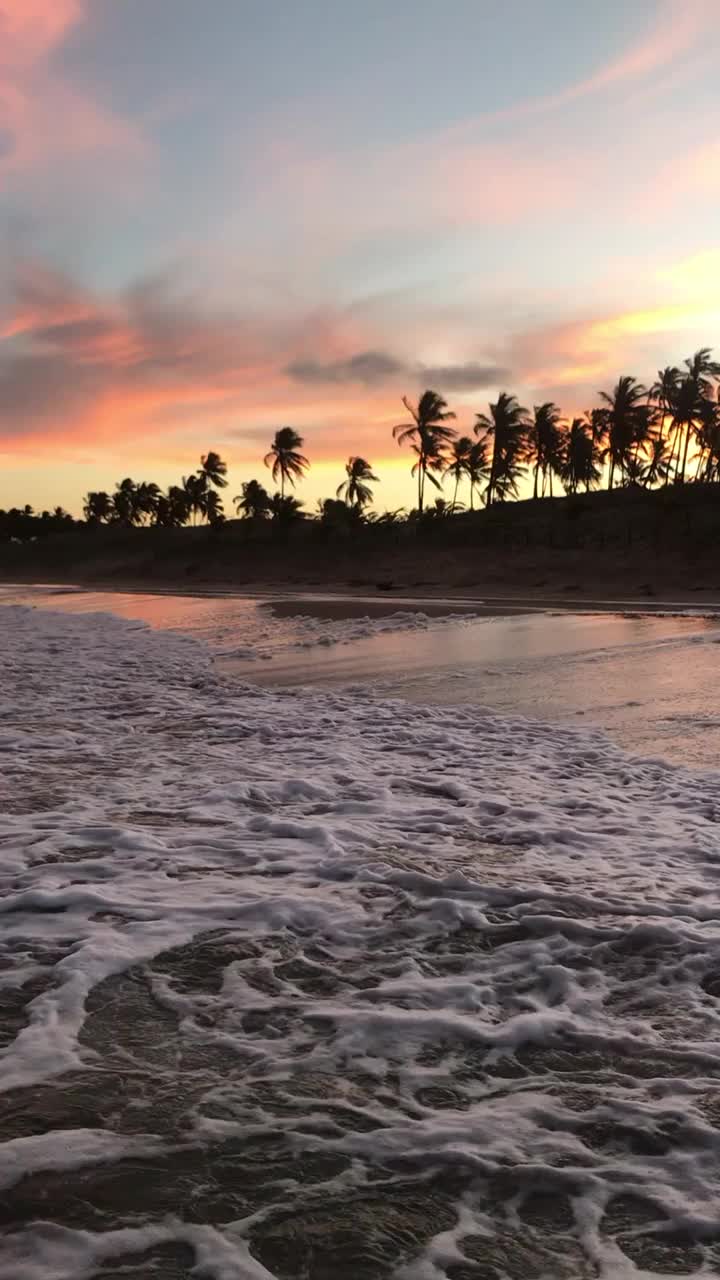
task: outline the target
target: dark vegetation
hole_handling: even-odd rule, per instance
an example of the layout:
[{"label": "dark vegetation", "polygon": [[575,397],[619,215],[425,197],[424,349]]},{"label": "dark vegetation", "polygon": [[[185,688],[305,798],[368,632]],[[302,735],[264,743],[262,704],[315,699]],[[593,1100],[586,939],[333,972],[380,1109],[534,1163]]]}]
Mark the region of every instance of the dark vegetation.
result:
[{"label": "dark vegetation", "polygon": [[656,490],[623,489],[560,498],[531,500],[448,516],[431,508],[420,517],[360,523],[338,503],[322,519],[289,521],[241,519],[184,529],[106,525],[95,528],[80,524],[70,532],[47,539],[0,544],[0,577],[30,580],[89,581],[104,585],[145,583],[180,587],[285,585],[328,586],[343,590],[516,591],[582,593],[622,591],[647,596],[672,592],[677,599],[694,590],[720,590],[720,571],[716,549],[720,536],[720,504],[716,485],[697,485]]},{"label": "dark vegetation", "polygon": [[[510,556],[526,587],[562,586],[575,561],[582,570],[578,589],[600,583],[610,563],[641,579],[634,589],[653,591],[653,578],[684,580],[684,564],[706,583],[714,571],[714,549],[720,529],[720,366],[705,347],[678,367],[665,367],[649,390],[632,377],[622,376],[596,407],[568,422],[551,401],[527,410],[505,391],[476,418],[472,436],[457,432],[454,413],[439,394],[427,389],[415,405],[404,399],[407,418],[392,430],[399,445],[410,449],[417,490],[416,508],[379,514],[371,509],[378,477],[365,457],[350,456],[338,491],[309,514],[293,492],[310,467],[303,438],[291,427],[280,427],[264,460],[277,488],[272,494],[257,477],[244,482],[234,501],[237,519],[227,519],[221,497],[228,483],[226,462],[213,450],[204,455],[197,470],[164,492],[153,482],[123,478],[111,493],[99,491],[86,495],[83,520],[75,520],[61,509],[36,515],[29,506],[0,513],[0,569],[8,575],[74,576],[110,580],[144,577],[177,582],[330,581],[343,586],[470,586],[507,581]],[[447,482],[447,491],[428,504],[428,490],[440,491]],[[559,575],[557,583],[542,580],[547,571]],[[534,497],[519,501],[523,485]],[[565,553],[560,567],[554,552]]]}]

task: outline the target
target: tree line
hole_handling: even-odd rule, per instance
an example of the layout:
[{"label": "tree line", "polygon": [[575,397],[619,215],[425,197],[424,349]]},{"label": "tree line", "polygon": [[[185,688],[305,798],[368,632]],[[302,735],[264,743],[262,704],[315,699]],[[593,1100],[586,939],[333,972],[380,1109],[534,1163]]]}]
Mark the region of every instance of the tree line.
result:
[{"label": "tree line", "polygon": [[[489,506],[519,497],[522,482],[530,478],[533,497],[553,496],[555,481],[568,494],[596,489],[606,477],[607,488],[720,481],[720,363],[713,360],[711,348],[701,348],[679,366],[666,366],[649,388],[632,376],[621,376],[612,390],[599,392],[599,405],[568,421],[553,401],[526,409],[512,393],[502,392],[488,410],[476,413],[471,435],[459,433],[452,424],[457,417],[440,394],[428,388],[415,404],[403,397],[407,418],[391,429],[398,446],[409,446],[412,456],[411,472],[417,487],[416,516],[426,511],[428,485],[440,492],[448,480],[451,496],[436,499],[432,514],[451,514],[467,505]],[[215,526],[226,519],[221,492],[227,485],[227,465],[216,451],[202,455],[199,469],[164,491],[155,483],[123,478],[112,493],[97,490],[86,495],[83,512],[86,523],[178,527],[201,520]],[[246,481],[234,501],[236,514],[246,520],[287,522],[302,516],[302,502],[288,490],[295,489],[310,467],[301,434],[286,425],[277,431],[264,461],[277,488],[272,495],[258,478]],[[335,497],[321,501],[317,515],[326,522],[398,519],[402,511],[376,516],[369,512],[378,478],[367,458],[351,455]],[[28,507],[0,513],[0,535],[28,537],[28,521],[40,532],[51,532],[74,522],[61,508],[38,517]]]}]

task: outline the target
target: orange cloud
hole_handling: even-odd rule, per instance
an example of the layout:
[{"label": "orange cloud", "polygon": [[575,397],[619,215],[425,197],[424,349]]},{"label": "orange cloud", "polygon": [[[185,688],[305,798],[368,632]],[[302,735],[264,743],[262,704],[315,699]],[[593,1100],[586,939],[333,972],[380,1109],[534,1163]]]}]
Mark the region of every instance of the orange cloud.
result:
[{"label": "orange cloud", "polygon": [[335,326],[329,313],[297,315],[292,319],[211,309],[156,282],[142,284],[115,297],[101,298],[41,264],[23,264],[11,284],[11,298],[0,318],[0,445],[13,454],[59,447],[87,449],[89,444],[177,437],[202,422],[241,440],[261,430],[265,438],[270,422],[313,418],[323,426],[328,446],[334,449],[337,427],[355,401],[359,416],[373,412],[373,390],[336,378],[336,385],[323,388],[288,371],[292,362],[302,362],[310,349],[335,355],[347,350],[360,328],[338,316]]}]

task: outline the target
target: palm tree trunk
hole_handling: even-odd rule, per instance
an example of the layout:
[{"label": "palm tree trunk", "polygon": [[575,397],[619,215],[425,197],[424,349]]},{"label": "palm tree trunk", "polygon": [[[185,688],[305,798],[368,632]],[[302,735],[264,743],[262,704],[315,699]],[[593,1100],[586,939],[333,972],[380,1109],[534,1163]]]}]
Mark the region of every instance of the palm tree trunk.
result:
[{"label": "palm tree trunk", "polygon": [[454,514],[457,502],[457,498],[459,482],[460,478],[459,473],[456,473],[455,486],[452,505],[452,510]]},{"label": "palm tree trunk", "polygon": [[285,491],[285,471],[284,467],[281,467],[281,499],[284,499]]},{"label": "palm tree trunk", "polygon": [[533,498],[536,499],[538,498],[538,491],[539,463],[539,459],[537,459],[535,464],[534,471],[534,481]]},{"label": "palm tree trunk", "polygon": [[686,432],[682,460],[681,477],[681,483],[685,483],[685,476],[691,428],[691,423],[688,421]]},{"label": "palm tree trunk", "polygon": [[664,483],[666,487],[669,486],[675,454],[675,450],[676,432],[673,432],[672,425],[667,436],[670,442],[670,452],[668,460]]},{"label": "palm tree trunk", "polygon": [[496,437],[493,435],[493,448],[488,486],[486,492],[486,508],[489,508],[493,501],[496,473]]},{"label": "palm tree trunk", "polygon": [[609,472],[608,491],[612,489],[613,485],[615,464],[615,459],[611,455],[611,459]]}]

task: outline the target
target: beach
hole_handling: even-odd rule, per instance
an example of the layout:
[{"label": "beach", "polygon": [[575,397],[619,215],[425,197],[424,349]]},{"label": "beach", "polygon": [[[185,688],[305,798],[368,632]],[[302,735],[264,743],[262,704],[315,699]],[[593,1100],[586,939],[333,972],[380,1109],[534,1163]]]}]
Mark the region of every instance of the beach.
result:
[{"label": "beach", "polygon": [[[99,610],[66,596],[61,611],[6,603],[1,611],[6,672],[2,711],[3,968],[2,1129],[2,1280],[189,1276],[195,1264],[212,1280],[271,1276],[474,1280],[491,1275],[580,1277],[685,1274],[718,1268],[716,1189],[720,1148],[717,1108],[718,962],[717,841],[720,783],[716,772],[628,752],[590,723],[558,724],[460,701],[444,708],[363,684],[309,689],[252,678],[311,636],[302,623],[278,618],[282,654],[246,660],[243,678],[215,656],[229,645],[208,600],[191,628],[151,629],[140,619]],[[359,619],[313,619],[313,639],[336,627],[329,653],[377,642],[419,643],[494,623],[408,616],[363,637],[344,635]],[[700,619],[661,620],[686,630],[671,641],[682,654],[714,646]],[[235,619],[235,636],[257,650],[261,623]]]}]

